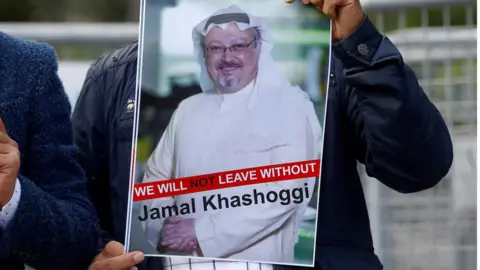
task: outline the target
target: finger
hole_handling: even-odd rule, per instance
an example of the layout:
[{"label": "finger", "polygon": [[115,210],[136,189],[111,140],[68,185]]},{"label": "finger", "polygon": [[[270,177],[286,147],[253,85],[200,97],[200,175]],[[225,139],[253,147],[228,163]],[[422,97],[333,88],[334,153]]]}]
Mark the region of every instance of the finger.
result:
[{"label": "finger", "polygon": [[182,244],[179,248],[179,250],[186,252],[190,252],[195,250],[196,249],[196,245],[194,241],[185,241],[183,242],[182,243]]},{"label": "finger", "polygon": [[18,156],[17,156],[10,154],[0,154],[0,168],[4,167],[5,169],[9,168],[10,169],[14,169],[19,167],[20,162]]},{"label": "finger", "polygon": [[182,242],[183,241],[179,240],[178,241],[169,245],[165,245],[170,249],[174,250],[183,251],[179,248],[182,246]]},{"label": "finger", "polygon": [[163,239],[161,242],[162,246],[167,246],[167,247],[172,245],[178,242],[181,242],[181,238],[179,237],[175,237],[171,238]]},{"label": "finger", "polygon": [[103,251],[105,256],[110,257],[115,257],[123,255],[125,253],[124,250],[124,245],[116,241],[111,241],[109,242],[108,242]]},{"label": "finger", "polygon": [[6,135],[6,128],[1,118],[0,119],[0,131],[5,133]]},{"label": "finger", "polygon": [[10,154],[17,152],[18,149],[13,146],[9,144],[4,143],[0,143],[0,154],[5,154],[3,155]]},{"label": "finger", "polygon": [[336,18],[336,6],[335,1],[325,1],[327,2],[323,5],[322,10],[323,13],[332,20],[335,20]]},{"label": "finger", "polygon": [[178,242],[169,246],[170,249],[172,249],[185,252],[190,252],[196,249],[196,245],[195,242],[197,241],[192,241],[191,239],[185,238],[181,238]]},{"label": "finger", "polygon": [[162,239],[167,240],[178,238],[184,238],[186,237],[186,233],[184,231],[178,230],[173,230],[166,234],[162,237]]},{"label": "finger", "polygon": [[325,2],[324,0],[310,0],[309,2],[313,5],[319,10],[323,12],[323,6]]},{"label": "finger", "polygon": [[311,4],[313,0],[302,0],[302,4],[306,5]]},{"label": "finger", "polygon": [[165,220],[165,224],[175,224],[179,223],[184,220],[184,219],[176,217],[170,217]]},{"label": "finger", "polygon": [[185,242],[181,242],[176,249],[176,250],[184,252],[190,252],[194,250],[190,248],[192,247],[188,245],[189,244]]},{"label": "finger", "polygon": [[127,269],[143,261],[144,257],[143,253],[139,252],[131,252],[133,253],[128,253],[120,256],[109,258],[92,264],[92,270],[117,269]]},{"label": "finger", "polygon": [[177,229],[173,227],[169,228],[164,228],[166,227],[162,228],[161,238],[170,238],[175,235],[177,234]]},{"label": "finger", "polygon": [[17,146],[16,142],[14,141],[10,138],[9,137],[5,132],[1,131],[0,132],[0,144],[8,144],[13,146]]},{"label": "finger", "polygon": [[7,144],[17,149],[18,149],[18,144],[7,135],[7,134],[0,131],[0,144]]},{"label": "finger", "polygon": [[167,229],[171,229],[177,226],[178,226],[178,224],[174,224],[168,223],[170,224],[164,224],[163,228]]},{"label": "finger", "polygon": [[294,0],[284,0],[287,4],[291,4],[292,3],[296,1]]}]

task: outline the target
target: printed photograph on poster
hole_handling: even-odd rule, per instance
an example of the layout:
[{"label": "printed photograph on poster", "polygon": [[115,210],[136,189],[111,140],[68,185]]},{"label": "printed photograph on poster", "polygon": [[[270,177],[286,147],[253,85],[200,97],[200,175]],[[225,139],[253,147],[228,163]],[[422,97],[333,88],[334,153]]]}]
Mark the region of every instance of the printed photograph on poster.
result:
[{"label": "printed photograph on poster", "polygon": [[125,246],[128,251],[143,251],[146,256],[205,259],[260,262],[287,265],[312,266],[315,252],[315,234],[317,223],[318,186],[321,180],[321,153],[330,56],[330,21],[314,8],[297,3],[288,4],[282,1],[174,1],[167,4],[149,0],[143,5],[140,47],[138,89],[133,164]]}]

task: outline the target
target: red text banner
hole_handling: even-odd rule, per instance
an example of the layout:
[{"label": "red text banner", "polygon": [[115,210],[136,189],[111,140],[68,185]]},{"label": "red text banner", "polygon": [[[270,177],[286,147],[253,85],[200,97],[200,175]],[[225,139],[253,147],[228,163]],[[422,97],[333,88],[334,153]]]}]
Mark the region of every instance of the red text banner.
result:
[{"label": "red text banner", "polygon": [[222,172],[175,179],[163,180],[145,183],[135,184],[134,187],[133,201],[140,201],[159,198],[175,196],[226,188],[250,185],[272,182],[317,177],[320,173],[320,159],[305,161],[263,166]]}]

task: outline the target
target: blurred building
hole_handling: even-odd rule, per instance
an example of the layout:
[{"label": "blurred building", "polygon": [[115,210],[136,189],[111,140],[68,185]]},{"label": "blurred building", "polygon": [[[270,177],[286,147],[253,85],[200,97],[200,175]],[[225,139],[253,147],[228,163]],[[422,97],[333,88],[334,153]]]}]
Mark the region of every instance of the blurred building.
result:
[{"label": "blurred building", "polygon": [[397,45],[407,63],[413,68],[423,88],[441,112],[450,130],[454,143],[454,163],[447,177],[433,189],[415,194],[400,194],[390,189],[377,181],[366,176],[362,167],[364,185],[369,206],[376,250],[385,266],[388,270],[469,270],[476,269],[477,246],[476,221],[477,182],[476,153],[477,68],[476,1],[443,0],[387,1],[364,0],[362,3],[377,26],[381,30]]}]

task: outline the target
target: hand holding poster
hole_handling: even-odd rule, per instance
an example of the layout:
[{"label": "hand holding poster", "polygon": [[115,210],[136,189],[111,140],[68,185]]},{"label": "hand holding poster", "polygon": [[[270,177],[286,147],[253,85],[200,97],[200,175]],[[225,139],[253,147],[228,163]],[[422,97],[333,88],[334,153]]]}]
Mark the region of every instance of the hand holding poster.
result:
[{"label": "hand holding poster", "polygon": [[[178,63],[169,63],[176,66],[188,66],[188,59],[198,65],[198,93],[181,101],[164,131],[147,160],[141,182],[131,187],[132,202],[127,230],[126,244],[127,250],[141,250],[148,256],[180,256],[304,265],[312,265],[314,253],[309,254],[308,262],[296,260],[295,247],[299,238],[299,231],[312,200],[316,209],[315,186],[320,174],[320,160],[322,133],[318,113],[310,97],[320,95],[320,90],[307,80],[309,73],[305,66],[305,50],[295,40],[281,35],[289,31],[281,28],[271,32],[264,19],[256,16],[251,2],[235,5],[194,3],[200,13],[209,9],[208,15],[192,24],[193,51],[190,57],[178,57]],[[280,1],[268,1],[267,7],[287,14],[292,7]],[[263,11],[269,20],[274,20],[278,14]],[[273,42],[281,48],[282,41],[284,48],[275,56]],[[141,119],[147,111],[140,108],[135,117]],[[308,89],[292,86],[292,80],[302,84]],[[185,18],[181,25],[188,25],[189,19]],[[143,105],[143,91],[140,99]],[[138,130],[144,129],[139,123]],[[317,224],[314,217],[313,228]],[[173,56],[164,55],[165,59]],[[139,175],[137,170],[133,176]]]}]

